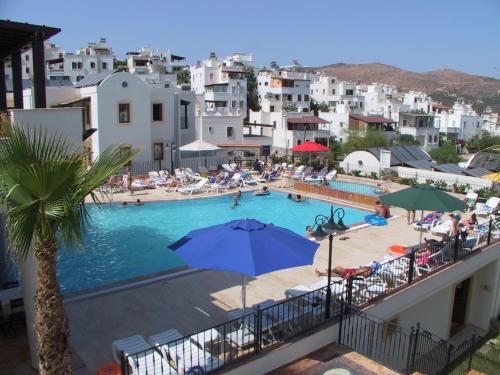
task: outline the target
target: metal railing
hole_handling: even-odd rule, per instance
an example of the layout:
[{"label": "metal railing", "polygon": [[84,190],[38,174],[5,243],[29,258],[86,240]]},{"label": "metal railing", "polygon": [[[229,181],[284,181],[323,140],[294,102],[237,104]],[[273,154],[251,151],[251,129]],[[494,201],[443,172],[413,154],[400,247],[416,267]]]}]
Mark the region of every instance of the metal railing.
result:
[{"label": "metal railing", "polygon": [[459,235],[446,243],[435,243],[431,256],[424,262],[418,248],[410,250],[408,254],[378,265],[373,265],[369,275],[351,277],[332,283],[332,302],[329,318],[325,315],[327,287],[316,289],[278,302],[268,301],[249,309],[243,318],[238,311],[229,313],[236,318],[182,338],[176,331],[172,337],[164,334],[150,337],[151,348],[133,353],[121,353],[121,371],[123,375],[142,373],[150,375],[181,373],[195,367],[201,368],[205,373],[213,371],[286,342],[295,336],[306,333],[326,323],[339,321],[339,342],[389,367],[401,372],[419,371],[428,374],[437,374],[449,367],[454,349],[418,327],[409,331],[387,323],[372,322],[358,309],[407,286],[482,250],[483,247],[499,241],[492,238],[491,231],[493,224],[490,219],[488,234],[478,239],[463,240]]}]

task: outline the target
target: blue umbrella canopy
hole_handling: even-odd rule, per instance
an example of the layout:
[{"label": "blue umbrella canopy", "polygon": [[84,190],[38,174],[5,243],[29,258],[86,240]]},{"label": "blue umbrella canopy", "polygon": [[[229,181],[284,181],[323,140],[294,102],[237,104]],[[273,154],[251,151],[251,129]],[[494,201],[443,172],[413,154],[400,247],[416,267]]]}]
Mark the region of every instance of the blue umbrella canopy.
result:
[{"label": "blue umbrella canopy", "polygon": [[226,223],[192,231],[168,247],[176,251],[188,265],[194,268],[210,269],[241,273],[250,276],[256,276],[283,269],[313,264],[314,256],[319,244],[311,241],[287,229],[271,224],[265,224],[253,219],[239,219]]}]

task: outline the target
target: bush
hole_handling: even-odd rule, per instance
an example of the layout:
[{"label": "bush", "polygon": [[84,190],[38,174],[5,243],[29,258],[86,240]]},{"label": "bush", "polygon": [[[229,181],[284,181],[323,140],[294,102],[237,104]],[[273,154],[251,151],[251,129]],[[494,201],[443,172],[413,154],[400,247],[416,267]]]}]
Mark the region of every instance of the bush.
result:
[{"label": "bush", "polygon": [[370,178],[375,179],[377,179],[378,178],[378,174],[375,172],[371,172],[370,174]]},{"label": "bush", "polygon": [[450,163],[457,164],[460,160],[455,144],[450,141],[448,141],[438,148],[431,150],[430,155],[432,159],[437,161],[439,164]]},{"label": "bush", "polygon": [[470,139],[467,143],[467,148],[469,152],[476,152],[495,145],[500,145],[500,136],[493,135],[486,131],[483,131],[481,136],[475,136]]},{"label": "bush", "polygon": [[337,173],[340,174],[346,174],[345,170],[341,167],[339,166],[337,169]]},{"label": "bush", "polygon": [[362,171],[356,170],[352,170],[351,173],[352,175],[357,177],[360,176],[361,172]]},{"label": "bush", "polygon": [[447,182],[439,180],[434,182],[434,187],[435,187],[440,190],[447,190],[448,188]]},{"label": "bush", "polygon": [[406,185],[415,186],[417,183],[417,178],[399,178],[398,182],[401,184]]},{"label": "bush", "polygon": [[479,197],[486,199],[497,196],[497,192],[496,189],[492,188],[482,188],[474,191],[479,195]]},{"label": "bush", "polygon": [[426,179],[426,184],[433,185],[434,184],[434,180],[430,179]]}]

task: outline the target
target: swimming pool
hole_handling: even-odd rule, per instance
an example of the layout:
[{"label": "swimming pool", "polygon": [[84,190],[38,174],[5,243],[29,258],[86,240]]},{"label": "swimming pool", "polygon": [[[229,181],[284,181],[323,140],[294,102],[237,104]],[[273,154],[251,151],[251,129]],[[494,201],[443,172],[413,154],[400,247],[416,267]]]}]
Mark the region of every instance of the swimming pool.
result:
[{"label": "swimming pool", "polygon": [[[376,191],[378,191],[378,187],[368,185],[351,182],[337,181],[329,181],[328,183],[330,188],[337,190],[353,193],[355,193],[373,196],[377,196],[382,195]],[[314,184],[321,184],[315,181]]]},{"label": "swimming pool", "polygon": [[[269,196],[254,196],[250,193],[243,193],[237,206],[231,210],[232,195],[227,195],[202,199],[156,202],[148,202],[139,207],[132,205],[126,208],[119,208],[116,203],[99,209],[94,205],[89,205],[89,212],[93,220],[84,239],[82,251],[61,249],[58,260],[58,276],[62,292],[66,293],[105,285],[114,282],[167,270],[184,265],[181,259],[171,250],[166,247],[183,236],[190,230],[226,222],[238,218],[254,218],[266,223],[272,223],[289,229],[299,234],[303,234],[306,226],[312,224],[316,215],[320,213],[327,215],[330,207],[327,203],[311,199],[298,203],[288,199],[286,194],[273,191]],[[347,225],[363,221],[367,213],[361,210],[344,207],[346,213],[344,221]]]}]

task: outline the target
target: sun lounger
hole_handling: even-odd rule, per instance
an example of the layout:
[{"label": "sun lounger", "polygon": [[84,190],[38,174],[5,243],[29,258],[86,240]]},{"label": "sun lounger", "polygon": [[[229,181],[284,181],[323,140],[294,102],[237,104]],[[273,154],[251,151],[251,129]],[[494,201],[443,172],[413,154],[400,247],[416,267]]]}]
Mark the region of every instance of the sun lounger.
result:
[{"label": "sun lounger", "polygon": [[468,206],[468,210],[470,210],[475,207],[476,203],[477,202],[478,194],[472,190],[470,190],[466,195],[464,201],[467,205]]},{"label": "sun lounger", "polygon": [[171,329],[166,331],[149,337],[148,341],[162,352],[164,358],[168,358],[176,362],[178,373],[184,373],[193,367],[200,366],[206,372],[214,370],[222,366],[224,362],[222,360],[211,355],[205,348],[195,344],[190,338],[182,338],[182,335],[176,329]]},{"label": "sun lounger", "polygon": [[206,178],[201,178],[197,183],[189,185],[185,187],[178,189],[179,192],[183,194],[187,194],[192,195],[193,193],[197,193],[202,192],[204,188],[208,181],[208,179]]},{"label": "sun lounger", "polygon": [[170,366],[169,364],[158,352],[151,348],[151,344],[146,341],[142,335],[136,335],[113,342],[112,346],[113,350],[113,355],[117,363],[121,363],[121,351],[127,357],[128,363],[133,375],[159,374],[172,375],[177,375],[177,371]]},{"label": "sun lounger", "polygon": [[432,224],[430,230],[432,234],[439,235],[449,235],[451,231],[452,225],[452,224],[451,220],[444,221],[438,220]]},{"label": "sun lounger", "polygon": [[443,215],[443,213],[439,212],[433,212],[428,214],[421,220],[412,224],[412,227],[416,230],[429,231],[430,229],[436,221],[441,219]]},{"label": "sun lounger", "polygon": [[232,174],[234,171],[234,169],[229,166],[231,165],[227,164],[222,164],[221,166],[225,172]]},{"label": "sun lounger", "polygon": [[199,180],[201,178],[199,174],[198,173],[194,173],[190,168],[184,168],[183,173],[189,178],[193,180]]},{"label": "sun lounger", "polygon": [[477,202],[475,211],[476,215],[485,216],[492,214],[498,207],[500,203],[500,198],[498,197],[492,197],[488,199],[486,203],[478,203]]},{"label": "sun lounger", "polygon": [[325,177],[327,181],[333,180],[335,179],[337,175],[337,171],[335,170],[333,170],[329,172],[325,175]]},{"label": "sun lounger", "polygon": [[314,174],[314,173],[309,176],[304,178],[305,181],[308,182],[322,181],[324,177],[325,179],[328,172],[328,169],[325,167],[321,170],[316,174]]}]

